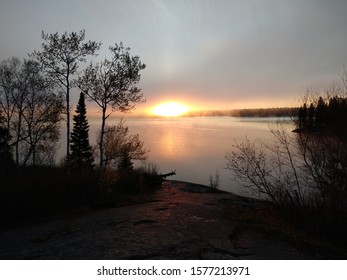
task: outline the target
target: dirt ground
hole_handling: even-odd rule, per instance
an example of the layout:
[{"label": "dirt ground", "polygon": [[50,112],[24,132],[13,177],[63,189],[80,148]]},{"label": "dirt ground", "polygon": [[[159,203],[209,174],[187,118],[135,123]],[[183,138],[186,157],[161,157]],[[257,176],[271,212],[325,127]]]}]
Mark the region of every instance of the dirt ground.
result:
[{"label": "dirt ground", "polygon": [[254,222],[246,221],[242,218],[244,214],[255,212],[261,207],[266,207],[265,203],[228,193],[222,192],[211,192],[210,187],[175,181],[164,181],[161,188],[154,193],[143,195],[139,198],[137,203],[120,207],[86,213],[39,224],[22,226],[0,232],[0,259],[7,259],[184,259],[308,259],[325,258],[320,255],[316,255],[299,249],[295,241],[286,239],[266,232]]}]

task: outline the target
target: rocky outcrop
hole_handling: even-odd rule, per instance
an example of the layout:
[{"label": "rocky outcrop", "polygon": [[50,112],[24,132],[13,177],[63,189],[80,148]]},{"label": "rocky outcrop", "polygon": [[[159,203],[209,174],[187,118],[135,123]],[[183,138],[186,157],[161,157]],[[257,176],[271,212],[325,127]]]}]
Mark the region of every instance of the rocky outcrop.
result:
[{"label": "rocky outcrop", "polygon": [[293,244],[266,234],[250,222],[245,222],[240,216],[246,211],[255,211],[260,207],[266,207],[266,203],[224,192],[212,191],[209,187],[176,181],[164,181],[161,188],[154,193],[143,195],[138,198],[138,202],[134,204],[86,213],[82,215],[4,231],[0,232],[0,259],[7,259],[304,259],[313,257],[298,250]]}]

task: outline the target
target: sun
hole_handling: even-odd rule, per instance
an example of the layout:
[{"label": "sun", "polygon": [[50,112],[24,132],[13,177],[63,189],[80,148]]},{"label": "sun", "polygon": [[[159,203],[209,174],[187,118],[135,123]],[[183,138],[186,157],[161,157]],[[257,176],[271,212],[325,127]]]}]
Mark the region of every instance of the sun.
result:
[{"label": "sun", "polygon": [[151,112],[155,115],[165,117],[177,117],[189,111],[189,108],[186,106],[182,104],[175,102],[165,102],[152,108]]}]

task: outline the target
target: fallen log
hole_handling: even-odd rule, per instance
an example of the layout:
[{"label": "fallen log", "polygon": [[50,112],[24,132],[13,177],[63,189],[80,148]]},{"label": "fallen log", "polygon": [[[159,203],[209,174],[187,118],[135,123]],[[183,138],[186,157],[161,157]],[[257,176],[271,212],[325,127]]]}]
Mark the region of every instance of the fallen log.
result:
[{"label": "fallen log", "polygon": [[176,174],[176,170],[165,174],[158,174],[157,176],[161,178],[166,179],[166,177],[171,176],[177,175]]}]

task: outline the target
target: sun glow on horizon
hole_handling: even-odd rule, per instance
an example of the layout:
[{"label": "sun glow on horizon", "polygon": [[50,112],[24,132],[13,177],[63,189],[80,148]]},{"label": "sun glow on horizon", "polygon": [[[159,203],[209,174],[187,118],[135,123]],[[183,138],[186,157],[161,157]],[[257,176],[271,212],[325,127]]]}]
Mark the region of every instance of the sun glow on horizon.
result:
[{"label": "sun glow on horizon", "polygon": [[151,113],[158,116],[167,117],[177,117],[189,111],[189,108],[185,105],[181,104],[177,102],[167,102],[160,104],[151,109]]}]

